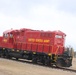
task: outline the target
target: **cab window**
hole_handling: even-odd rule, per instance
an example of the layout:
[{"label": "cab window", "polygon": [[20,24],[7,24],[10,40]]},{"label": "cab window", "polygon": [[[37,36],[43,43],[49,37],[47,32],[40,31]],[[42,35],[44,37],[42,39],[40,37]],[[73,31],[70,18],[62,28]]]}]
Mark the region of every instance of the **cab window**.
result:
[{"label": "cab window", "polygon": [[4,38],[7,38],[8,36],[8,34],[4,34]]},{"label": "cab window", "polygon": [[8,35],[10,36],[11,39],[13,36],[13,34]]},{"label": "cab window", "polygon": [[62,36],[60,35],[55,35],[55,38],[62,38]]}]

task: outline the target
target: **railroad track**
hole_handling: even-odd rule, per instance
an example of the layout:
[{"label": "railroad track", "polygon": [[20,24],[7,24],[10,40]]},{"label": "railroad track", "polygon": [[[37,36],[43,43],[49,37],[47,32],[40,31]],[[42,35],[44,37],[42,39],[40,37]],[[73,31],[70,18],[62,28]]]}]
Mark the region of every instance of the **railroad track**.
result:
[{"label": "railroad track", "polygon": [[54,69],[58,70],[57,69],[65,71],[74,72],[76,73],[76,70],[74,69],[67,68],[61,67],[49,66],[48,66],[41,64],[35,64],[31,62],[27,61],[19,60],[16,61],[23,62],[35,65],[46,67]]},{"label": "railroad track", "polygon": [[[67,68],[61,67],[56,67],[54,66],[50,67],[52,66],[48,66],[41,64],[35,64],[29,61],[23,60],[10,59],[7,60],[11,60],[21,62],[30,64],[35,65],[46,67],[54,69],[59,70],[67,71],[76,73],[76,70],[74,69]],[[7,58],[2,58],[5,59]]]},{"label": "railroad track", "polygon": [[64,71],[75,72],[76,74],[76,70],[74,69],[64,68],[60,67],[62,68],[56,68]]}]

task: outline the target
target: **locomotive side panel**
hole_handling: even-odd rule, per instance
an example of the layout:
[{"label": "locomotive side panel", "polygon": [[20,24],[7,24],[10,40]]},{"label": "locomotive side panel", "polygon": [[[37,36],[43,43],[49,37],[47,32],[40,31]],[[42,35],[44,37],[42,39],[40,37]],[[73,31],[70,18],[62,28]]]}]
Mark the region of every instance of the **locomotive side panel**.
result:
[{"label": "locomotive side panel", "polygon": [[32,52],[37,52],[38,46],[37,44],[32,44]]},{"label": "locomotive side panel", "polygon": [[43,45],[39,44],[38,45],[37,52],[38,52],[42,53],[43,51]]},{"label": "locomotive side panel", "polygon": [[47,53],[46,54],[50,53],[50,46],[48,45],[44,45],[43,53]]}]

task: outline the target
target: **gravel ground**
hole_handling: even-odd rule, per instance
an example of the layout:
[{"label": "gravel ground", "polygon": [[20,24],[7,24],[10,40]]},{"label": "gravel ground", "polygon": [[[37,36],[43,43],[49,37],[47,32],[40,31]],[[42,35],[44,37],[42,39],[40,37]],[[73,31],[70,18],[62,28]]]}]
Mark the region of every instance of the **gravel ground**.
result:
[{"label": "gravel ground", "polygon": [[[7,59],[0,58],[0,75],[76,75],[76,73],[66,71],[60,70],[52,69],[48,67],[45,67],[31,64],[27,63],[20,62],[11,60],[7,60]],[[70,68],[76,69],[76,59],[74,59],[73,62],[73,66]]]}]

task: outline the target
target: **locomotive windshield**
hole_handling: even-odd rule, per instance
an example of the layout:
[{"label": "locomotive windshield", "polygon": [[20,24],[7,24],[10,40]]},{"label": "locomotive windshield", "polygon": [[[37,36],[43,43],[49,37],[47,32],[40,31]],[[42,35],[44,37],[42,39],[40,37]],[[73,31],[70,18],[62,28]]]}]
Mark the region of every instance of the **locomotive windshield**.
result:
[{"label": "locomotive windshield", "polygon": [[55,35],[55,38],[62,38],[62,36],[60,35]]},{"label": "locomotive windshield", "polygon": [[8,34],[5,34],[3,35],[5,39],[6,38],[8,37]]},{"label": "locomotive windshield", "polygon": [[62,34],[55,34],[55,45],[57,45],[64,46],[65,38],[66,37]]}]

